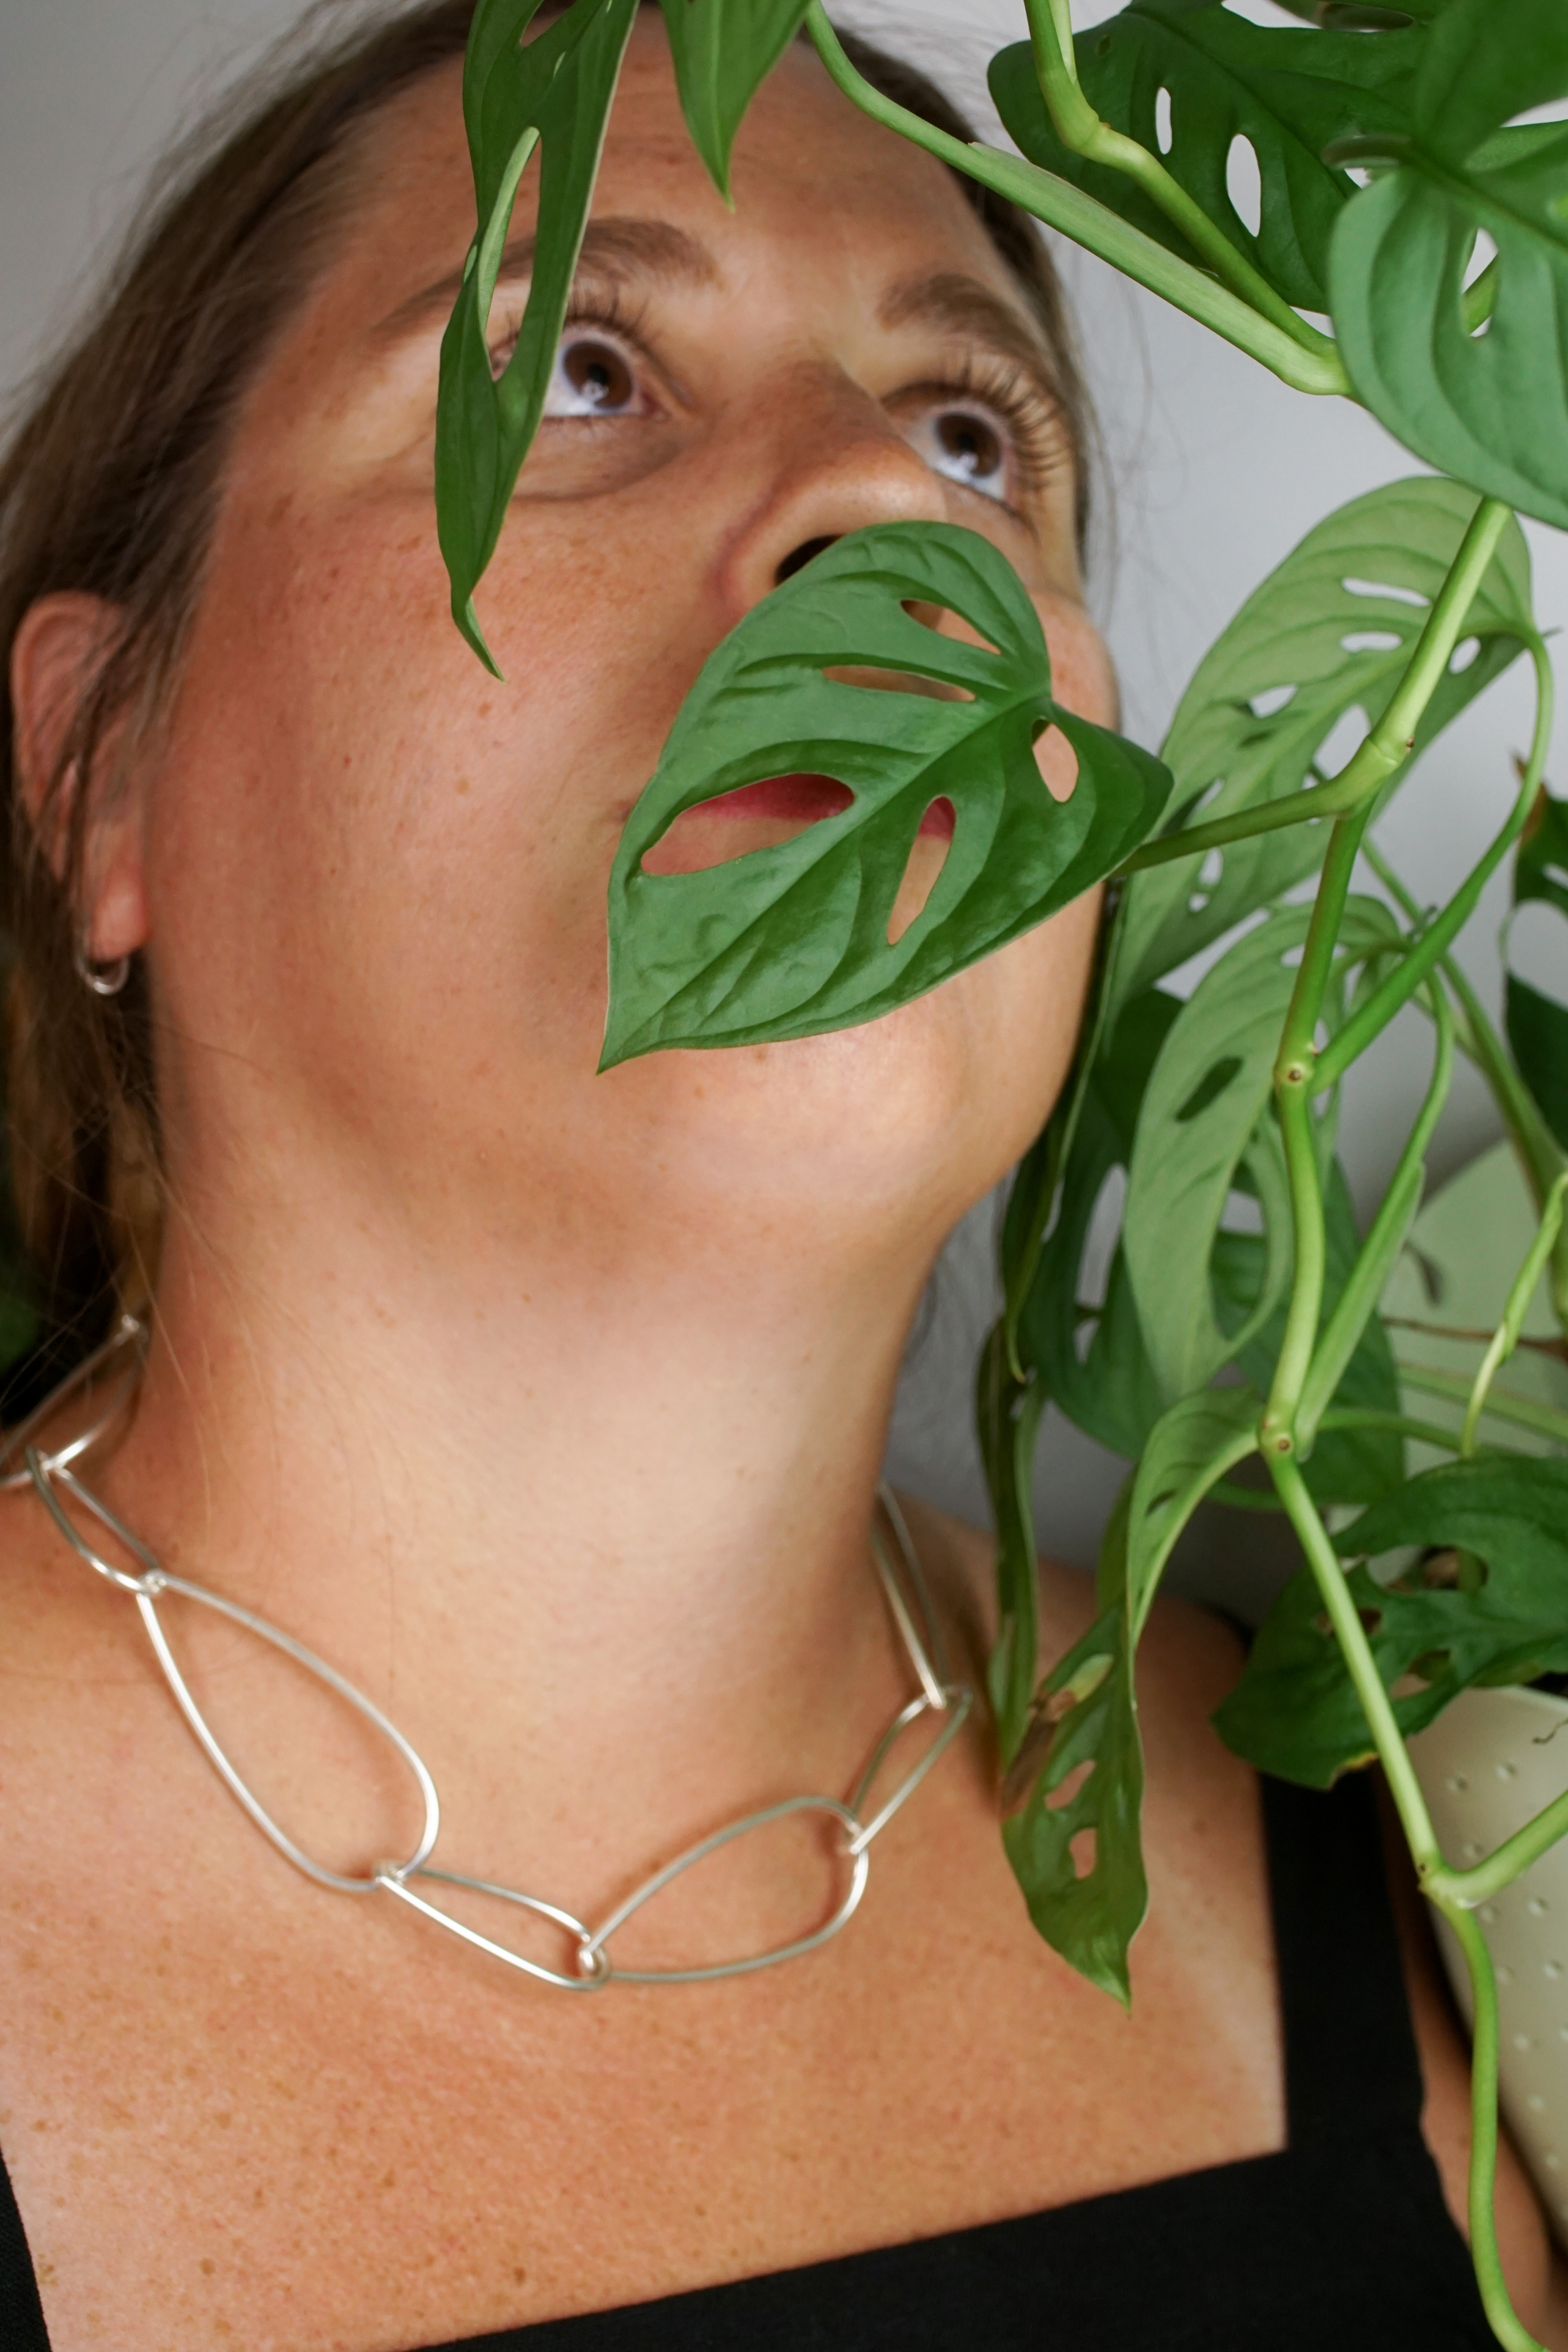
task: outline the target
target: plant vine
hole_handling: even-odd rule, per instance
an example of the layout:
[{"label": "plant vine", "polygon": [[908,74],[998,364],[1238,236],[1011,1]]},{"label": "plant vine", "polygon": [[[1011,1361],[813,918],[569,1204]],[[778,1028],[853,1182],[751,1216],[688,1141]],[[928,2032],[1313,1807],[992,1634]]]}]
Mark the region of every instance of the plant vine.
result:
[{"label": "plant vine", "polygon": [[[1284,1513],[1304,1557],[1217,1725],[1258,1767],[1316,1784],[1376,1757],[1427,1897],[1458,1939],[1475,1997],[1471,2239],[1483,2304],[1500,2344],[1531,2346],[1503,2287],[1492,2221],[1499,2071],[1497,1986],[1477,1910],[1568,1832],[1568,1793],[1469,1869],[1441,1853],[1406,1742],[1464,1687],[1568,1671],[1568,1414],[1498,1382],[1539,1291],[1568,1332],[1568,1008],[1512,974],[1501,1034],[1451,952],[1491,876],[1512,856],[1516,898],[1568,911],[1568,807],[1544,786],[1553,685],[1517,514],[1568,528],[1568,420],[1559,356],[1568,328],[1568,124],[1538,117],[1568,95],[1568,16],[1560,0],[1404,0],[1385,7],[1282,0],[1280,25],[1256,26],[1213,0],[1142,0],[1074,37],[1069,0],[1023,0],[1023,37],[992,60],[990,87],[1017,152],[954,139],[884,97],[855,71],[820,0],[663,0],[686,122],[720,191],[748,100],[789,40],[803,36],[856,107],[1173,304],[1302,393],[1359,401],[1429,470],[1340,508],[1259,587],[1197,670],[1157,759],[1054,701],[1048,650],[1024,589],[989,543],[952,527],[885,525],[848,535],[749,614],[706,665],[625,832],[612,888],[608,1063],[649,1051],[814,1034],[902,1004],[1103,880],[1114,885],[1089,1015],[1065,1097],[1015,1179],[1000,1248],[1005,1308],[977,1371],[977,1412],[998,1532],[1001,1630],[990,1682],[1006,1770],[1004,1840],[1037,1927],[1083,1973],[1124,2000],[1145,1903],[1136,1645],[1170,1552],[1202,1499]],[[479,220],[443,356],[436,492],[455,620],[491,667],[475,600],[539,415],[635,0],[579,0],[526,40],[540,0],[480,0],[464,82]],[[1487,1080],[1534,1200],[1539,1223],[1477,1372],[1396,1361],[1378,1302],[1407,1242],[1458,1051]],[[1376,824],[1435,736],[1519,657],[1533,666],[1537,722],[1508,811],[1482,857],[1440,908],[1422,909],[1375,840]],[[1048,1402],[1135,1465],[1105,1538],[1091,1633],[1040,1672],[1030,1468]],[[1433,1023],[1432,1079],[1380,1205],[1359,1234],[1333,1149],[1339,1086],[1399,1010],[1414,1002]],[[685,808],[798,764],[835,773],[852,804],[791,842],[700,875],[650,877],[643,858]],[[486,315],[513,205],[528,171],[539,173],[538,253],[523,329],[498,379],[491,372]],[[956,810],[953,848],[924,913],[891,945],[886,918],[921,813],[939,792]],[[1103,1300],[1085,1305],[1082,1268],[1096,1201],[1121,1168],[1127,1199]],[[956,685],[965,699],[860,691],[824,674],[847,661]],[[1071,740],[1080,782],[1061,806],[1041,787],[1032,745],[1048,724]],[[1258,225],[1243,222],[1227,189],[1234,138],[1251,143],[1262,183]],[[1348,762],[1324,773],[1322,746],[1352,709],[1377,714]],[[960,614],[981,646],[923,630],[904,608],[918,599]],[[1167,983],[1199,947],[1221,954],[1185,1000]],[[1422,1565],[1445,1549],[1471,1563],[1456,1586]],[[1460,1428],[1408,1407],[1407,1393],[1460,1406]],[[1262,1232],[1231,1231],[1227,1204],[1253,1202]],[[1403,1549],[1417,1564],[1380,1583],[1370,1568]],[[1448,1457],[1409,1476],[1407,1442]],[[1071,1843],[1092,1827],[1095,1858],[1081,1874]],[[1236,1481],[1249,1459],[1267,1471],[1266,1493]]]}]

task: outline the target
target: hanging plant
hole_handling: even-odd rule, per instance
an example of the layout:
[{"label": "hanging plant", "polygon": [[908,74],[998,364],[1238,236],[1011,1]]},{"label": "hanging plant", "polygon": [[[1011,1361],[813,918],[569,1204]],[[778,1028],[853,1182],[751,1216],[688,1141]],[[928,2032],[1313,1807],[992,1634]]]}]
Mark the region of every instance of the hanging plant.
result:
[{"label": "hanging plant", "polygon": [[[1568,1415],[1531,1406],[1531,1454],[1514,1452],[1503,1368],[1542,1286],[1568,1330],[1568,1008],[1511,972],[1500,1036],[1450,954],[1490,877],[1511,859],[1515,898],[1568,915],[1568,814],[1543,786],[1553,687],[1517,513],[1568,528],[1568,123],[1516,120],[1568,96],[1568,13],[1561,0],[1401,0],[1397,7],[1286,1],[1301,23],[1263,28],[1207,0],[1142,0],[1074,39],[1068,0],[1026,0],[1027,37],[993,60],[990,87],[1019,154],[952,139],[872,89],[847,59],[818,0],[663,0],[682,103],[699,155],[722,193],[748,100],[801,26],[852,102],[1188,313],[1306,395],[1359,401],[1432,472],[1354,499],[1322,522],[1254,593],[1197,669],[1158,759],[1061,709],[1030,600],[991,544],[951,525],[883,525],[851,534],[753,609],[704,667],[624,833],[610,890],[611,998],[603,1058],[802,1036],[871,1019],[933,987],[1102,881],[1113,891],[1094,995],[1069,1087],[1015,1180],[1000,1246],[1005,1308],[978,1372],[979,1424],[998,1528],[1001,1633],[990,1678],[1006,1770],[1003,1839],[1039,1932],[1092,1981],[1128,2000],[1128,1950],[1145,1913],[1136,1647],[1166,1560],[1197,1505],[1258,1465],[1303,1555],[1217,1722],[1232,1748],[1262,1769],[1313,1786],[1380,1759],[1426,1895],[1463,1948],[1476,2012],[1473,2252],[1499,2342],[1531,2347],[1504,2291],[1490,2216],[1496,2142],[1497,1992],[1477,1909],[1568,1832],[1568,1793],[1469,1868],[1439,1850],[1406,1743],[1466,1687],[1568,1672]],[[542,408],[635,0],[579,0],[525,43],[539,0],[480,0],[464,82],[479,223],[442,356],[436,500],[456,623],[488,663],[476,597]],[[1421,1202],[1427,1148],[1461,1051],[1490,1086],[1533,1199],[1537,1228],[1455,1431],[1414,1414],[1378,1307]],[[1376,822],[1434,738],[1516,660],[1533,668],[1537,723],[1487,851],[1442,907],[1418,908],[1376,846]],[[1029,1472],[1047,1402],[1134,1464],[1103,1544],[1092,1630],[1040,1675]],[[1381,1202],[1359,1234],[1332,1143],[1340,1082],[1410,1003],[1431,1021],[1431,1083]],[[650,873],[646,857],[682,813],[757,781],[804,771],[841,786],[845,804],[791,842],[695,875]],[[511,358],[493,378],[486,320],[514,204],[528,172],[538,173],[538,238],[528,306]],[[891,943],[890,908],[922,815],[937,798],[954,809],[954,845],[927,905]],[[1125,1201],[1103,1303],[1082,1305],[1090,1215],[1118,1167]],[[1044,787],[1032,747],[1047,726],[1069,738],[1079,778],[1063,803]],[[1256,226],[1231,201],[1227,167],[1236,140],[1251,147],[1261,191]],[[1358,706],[1374,722],[1347,765],[1324,771],[1325,739]],[[1224,951],[1185,1003],[1166,984],[1178,965],[1218,942]],[[980,645],[923,628],[912,602],[962,615]],[[874,695],[834,674],[849,663],[895,676]],[[1256,1234],[1226,1229],[1238,1192],[1256,1205]],[[900,690],[898,676],[960,688],[962,699]],[[1407,1476],[1412,1437],[1448,1457]],[[1392,1552],[1416,1561],[1388,1584],[1373,1572]],[[1421,1566],[1460,1555],[1458,1580]]]}]

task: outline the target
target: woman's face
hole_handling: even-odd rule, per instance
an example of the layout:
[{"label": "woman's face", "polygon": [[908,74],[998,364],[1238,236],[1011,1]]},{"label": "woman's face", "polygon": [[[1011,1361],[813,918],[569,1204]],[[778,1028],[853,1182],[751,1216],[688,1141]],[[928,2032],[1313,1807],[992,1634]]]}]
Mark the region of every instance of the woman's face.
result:
[{"label": "woman's face", "polygon": [[[169,1147],[187,1189],[239,1165],[276,1182],[280,1155],[327,1160],[411,1215],[596,1237],[610,1255],[642,1234],[787,1235],[940,1231],[1015,1158],[1040,1120],[1070,1055],[1094,919],[1087,900],[892,1017],[834,1035],[768,1047],[662,1054],[596,1076],[606,994],[605,884],[620,832],[702,661],[805,543],[883,520],[945,518],[987,535],[1012,560],[1040,606],[1062,700],[1101,720],[1113,704],[1107,660],[1078,603],[1070,457],[1044,390],[1038,330],[946,170],[852,110],[806,50],[789,52],[742,130],[728,212],[700,170],[680,116],[661,27],[644,16],[632,36],[551,400],[478,602],[505,685],[486,676],[453,629],[433,521],[433,437],[439,341],[473,222],[455,68],[419,84],[375,126],[346,233],[243,407],[202,603],[166,743],[144,789],[137,875],[161,1027]],[[679,854],[706,864],[789,829],[769,813],[707,819]],[[525,190],[491,323],[503,351],[521,314],[531,192]],[[929,880],[944,844],[923,838],[910,887]]]}]

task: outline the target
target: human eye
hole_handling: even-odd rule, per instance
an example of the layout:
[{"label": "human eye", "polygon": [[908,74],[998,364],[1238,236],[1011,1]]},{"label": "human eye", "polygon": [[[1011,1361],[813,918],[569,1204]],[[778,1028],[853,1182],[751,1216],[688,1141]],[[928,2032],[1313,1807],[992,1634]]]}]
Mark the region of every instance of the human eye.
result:
[{"label": "human eye", "polygon": [[1059,407],[1028,368],[976,355],[945,383],[912,387],[893,404],[895,423],[910,444],[936,474],[1018,514],[1034,499],[1068,455]]},{"label": "human eye", "polygon": [[558,347],[542,411],[546,418],[627,416],[650,414],[650,404],[640,384],[634,359],[601,330],[581,323],[568,326]]},{"label": "human eye", "polygon": [[[601,304],[575,302],[565,321],[553,360],[541,413],[545,420],[597,419],[652,415],[657,407],[647,388],[648,368],[635,335],[628,331],[612,300]],[[511,323],[491,351],[491,373],[498,379],[509,363],[517,344],[517,323]]]},{"label": "human eye", "polygon": [[907,419],[904,428],[907,440],[936,473],[998,502],[1009,503],[1015,486],[1009,477],[1010,450],[1006,427],[977,406],[967,404],[929,408]]}]

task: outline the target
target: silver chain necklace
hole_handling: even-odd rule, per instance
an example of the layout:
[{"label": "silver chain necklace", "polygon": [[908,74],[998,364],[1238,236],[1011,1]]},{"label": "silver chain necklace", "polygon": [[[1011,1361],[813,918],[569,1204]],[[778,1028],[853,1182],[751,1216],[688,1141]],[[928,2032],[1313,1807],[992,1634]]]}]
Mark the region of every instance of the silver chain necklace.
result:
[{"label": "silver chain necklace", "polygon": [[[434,1866],[441,1809],[434,1779],[417,1750],[372,1701],[327,1662],[256,1613],[162,1567],[152,1553],[81,1480],[74,1468],[128,1409],[140,1380],[150,1333],[141,1319],[126,1315],[109,1339],[0,1445],[0,1491],[33,1486],[60,1534],[89,1568],[132,1598],[167,1686],[211,1764],[256,1826],[285,1858],[315,1883],[339,1894],[392,1895],[436,1926],[528,1977],[562,1990],[582,1993],[621,1984],[691,1983],[739,1976],[801,1956],[837,1936],[854,1914],[866,1889],[872,1845],[958,1733],[973,1706],[972,1688],[951,1677],[920,1565],[896,1501],[884,1485],[879,1497],[898,1551],[902,1582],[876,1526],[872,1530],[872,1553],[893,1621],[918,1683],[916,1694],[892,1717],[847,1798],[800,1794],[743,1815],[688,1847],[653,1873],[592,1928],[564,1907],[503,1885]],[[420,1838],[405,1861],[379,1863],[361,1874],[336,1873],[307,1855],[267,1811],[214,1735],[176,1661],[157,1606],[164,1593],[179,1596],[213,1611],[270,1643],[334,1691],[387,1738],[415,1779],[425,1814]],[[692,1968],[621,1969],[610,1958],[610,1939],[652,1898],[706,1857],[744,1835],[796,1814],[820,1814],[839,1827],[841,1885],[836,1906],[823,1925],[760,1954]],[[568,1969],[552,1969],[474,1929],[419,1889],[450,1886],[507,1902],[550,1923],[571,1940]],[[28,1442],[74,1398],[123,1358],[131,1359],[96,1422],[59,1448],[46,1453]],[[942,1727],[902,1779],[867,1818],[873,1786],[902,1736],[928,1713]],[[139,1573],[118,1567],[97,1553],[67,1512],[62,1495],[99,1523],[140,1566]],[[20,1451],[24,1467],[5,1469]]]}]

